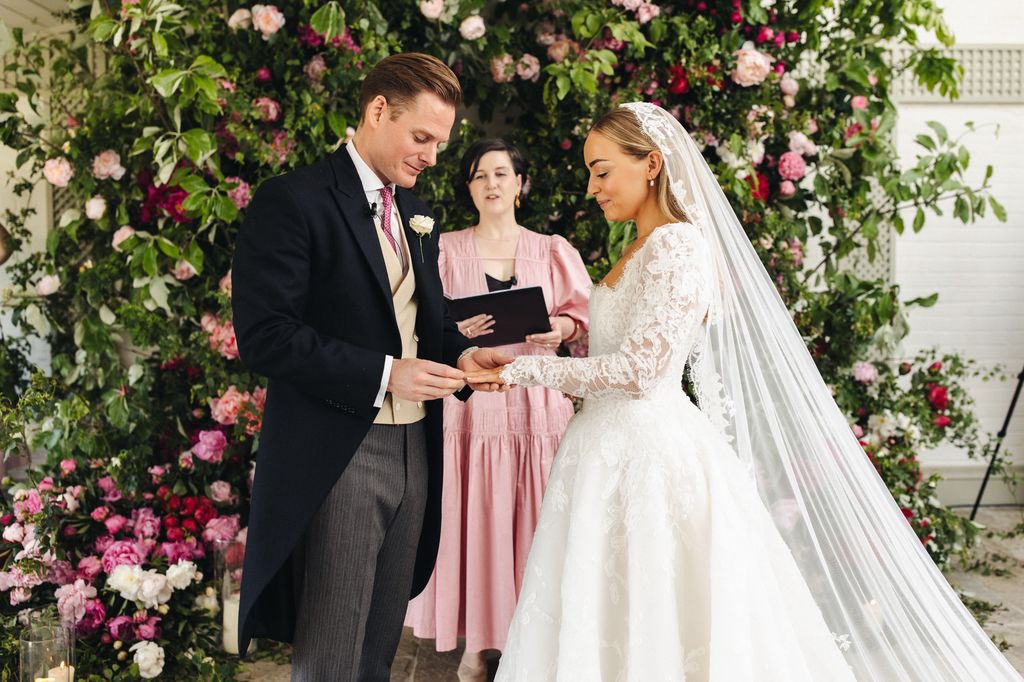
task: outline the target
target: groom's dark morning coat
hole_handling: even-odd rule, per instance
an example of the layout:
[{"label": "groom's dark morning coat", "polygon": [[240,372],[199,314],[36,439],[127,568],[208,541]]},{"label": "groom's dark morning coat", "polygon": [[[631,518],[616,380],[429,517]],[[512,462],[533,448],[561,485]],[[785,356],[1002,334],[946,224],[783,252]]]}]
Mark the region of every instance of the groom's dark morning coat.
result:
[{"label": "groom's dark morning coat", "polygon": [[[343,147],[322,161],[265,181],[254,196],[238,238],[233,265],[233,318],[241,359],[248,368],[269,378],[249,521],[240,610],[240,651],[245,652],[252,636],[292,641],[297,600],[292,553],[311,519],[367,434],[378,411],[373,405],[381,384],[385,353],[400,359],[402,347],[381,247],[358,175],[347,151]],[[418,357],[453,365],[469,344],[446,313],[438,270],[438,227],[421,241],[407,226],[414,215],[434,216],[425,204],[405,189],[398,188],[394,196],[409,246],[418,302]],[[442,477],[442,400],[426,402],[426,428],[429,463],[428,501],[416,559],[413,596],[423,589],[434,567],[439,538]]]}]

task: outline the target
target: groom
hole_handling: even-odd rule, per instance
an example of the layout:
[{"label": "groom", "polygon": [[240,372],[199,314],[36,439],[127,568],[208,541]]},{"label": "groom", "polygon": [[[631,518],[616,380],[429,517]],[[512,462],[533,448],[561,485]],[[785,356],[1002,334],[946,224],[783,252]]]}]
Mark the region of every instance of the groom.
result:
[{"label": "groom", "polygon": [[[422,235],[434,218],[428,207],[410,192],[421,171],[435,164],[438,148],[448,138],[461,97],[460,83],[447,65],[428,55],[409,53],[387,57],[367,74],[360,95],[361,120],[353,140],[324,160],[264,182],[254,196],[238,238],[233,265],[233,314],[241,360],[253,371],[270,377],[249,521],[240,614],[240,652],[257,636],[294,642],[293,681],[386,681],[399,640],[408,599],[422,590],[432,572],[439,538],[442,473],[442,398],[462,389],[466,372],[496,367],[511,359],[470,346],[446,313],[438,271],[438,228]],[[496,384],[470,387],[496,391]]]}]

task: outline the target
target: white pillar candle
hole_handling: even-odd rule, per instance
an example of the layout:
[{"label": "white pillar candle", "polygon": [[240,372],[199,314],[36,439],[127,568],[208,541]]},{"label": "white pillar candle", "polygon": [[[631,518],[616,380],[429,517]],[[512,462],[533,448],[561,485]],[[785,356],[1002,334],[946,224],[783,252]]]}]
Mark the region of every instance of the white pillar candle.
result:
[{"label": "white pillar candle", "polygon": [[239,617],[240,595],[236,593],[225,598],[222,612],[223,634],[222,638],[224,650],[228,653],[233,654],[239,654],[238,641],[238,623]]},{"label": "white pillar candle", "polygon": [[62,662],[60,666],[56,668],[51,668],[48,672],[48,676],[54,680],[54,682],[74,682],[74,667]]}]

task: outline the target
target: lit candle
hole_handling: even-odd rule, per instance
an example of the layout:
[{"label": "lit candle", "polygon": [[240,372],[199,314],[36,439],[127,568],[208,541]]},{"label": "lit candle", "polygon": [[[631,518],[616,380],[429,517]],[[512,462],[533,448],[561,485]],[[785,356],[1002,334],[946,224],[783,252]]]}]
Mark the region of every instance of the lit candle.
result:
[{"label": "lit candle", "polygon": [[52,677],[37,677],[36,679],[35,677],[35,682],[56,682],[56,680]]},{"label": "lit candle", "polygon": [[56,668],[51,668],[48,672],[48,679],[52,679],[56,682],[74,682],[74,667],[66,665],[66,662],[61,662],[60,666]]}]

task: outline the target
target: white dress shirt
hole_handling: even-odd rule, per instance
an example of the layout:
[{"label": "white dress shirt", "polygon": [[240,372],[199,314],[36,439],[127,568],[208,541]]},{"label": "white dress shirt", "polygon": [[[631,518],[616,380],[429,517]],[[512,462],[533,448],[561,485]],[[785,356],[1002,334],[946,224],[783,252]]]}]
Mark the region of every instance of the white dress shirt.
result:
[{"label": "white dress shirt", "polygon": [[[380,179],[370,168],[358,153],[353,140],[345,145],[353,162],[364,191],[366,199],[368,205],[375,204],[374,224],[377,230],[382,229],[380,216],[383,206],[380,195],[380,191],[385,185]],[[397,202],[392,200],[391,231],[398,247],[399,258],[402,262],[404,268],[408,267],[404,258],[403,236],[401,227],[402,223],[397,208]],[[380,388],[373,404],[374,407],[381,407],[385,398],[394,359],[392,355],[386,355]],[[390,184],[393,200],[396,185]]]}]

